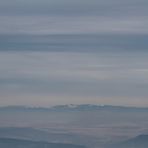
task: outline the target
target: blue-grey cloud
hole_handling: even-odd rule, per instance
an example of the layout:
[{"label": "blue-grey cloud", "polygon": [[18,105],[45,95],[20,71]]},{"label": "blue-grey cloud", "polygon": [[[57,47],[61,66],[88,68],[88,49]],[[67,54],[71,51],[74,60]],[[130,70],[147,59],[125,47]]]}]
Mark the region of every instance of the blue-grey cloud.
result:
[{"label": "blue-grey cloud", "polygon": [[122,35],[116,34],[81,34],[75,35],[69,34],[71,35],[36,35],[38,36],[32,35],[0,35],[0,42],[1,46],[0,47],[0,51],[38,51],[69,52],[111,52],[116,51],[124,53],[133,52],[147,52],[148,46],[148,35],[138,34],[125,34],[127,35],[120,34]]}]

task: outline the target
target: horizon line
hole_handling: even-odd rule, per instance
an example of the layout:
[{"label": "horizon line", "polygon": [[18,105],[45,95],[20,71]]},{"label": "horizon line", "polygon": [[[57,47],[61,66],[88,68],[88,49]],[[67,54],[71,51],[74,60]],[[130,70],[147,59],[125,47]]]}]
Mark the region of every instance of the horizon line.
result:
[{"label": "horizon line", "polygon": [[116,107],[127,108],[131,108],[144,109],[148,109],[148,106],[142,106],[144,107],[140,106],[135,106],[123,105],[119,105],[105,104],[58,104],[56,105],[46,106],[42,106],[28,105],[8,105],[0,106],[0,110],[2,108],[16,108],[14,107],[18,108],[22,108],[35,109],[41,108],[44,109],[49,109],[60,106],[63,107],[61,106],[65,107],[64,106],[70,107],[71,106],[75,106],[75,107],[87,105],[89,106],[104,107]]}]

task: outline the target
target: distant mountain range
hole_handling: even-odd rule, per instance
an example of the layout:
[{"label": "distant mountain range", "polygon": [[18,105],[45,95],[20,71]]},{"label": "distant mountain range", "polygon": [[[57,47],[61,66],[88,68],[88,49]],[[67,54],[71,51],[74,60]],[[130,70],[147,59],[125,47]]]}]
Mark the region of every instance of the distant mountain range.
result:
[{"label": "distant mountain range", "polygon": [[124,111],[148,111],[148,108],[132,107],[119,106],[105,105],[97,105],[87,104],[77,105],[71,104],[69,105],[59,105],[47,108],[48,107],[34,107],[18,106],[10,106],[0,107],[0,111],[11,110],[16,111],[14,110],[27,111],[87,111],[104,110],[113,110],[117,111],[115,110]]},{"label": "distant mountain range", "polygon": [[4,138],[0,138],[0,148],[85,148],[85,146],[71,144],[55,143],[50,143],[42,141],[38,141],[24,140],[18,139]]}]

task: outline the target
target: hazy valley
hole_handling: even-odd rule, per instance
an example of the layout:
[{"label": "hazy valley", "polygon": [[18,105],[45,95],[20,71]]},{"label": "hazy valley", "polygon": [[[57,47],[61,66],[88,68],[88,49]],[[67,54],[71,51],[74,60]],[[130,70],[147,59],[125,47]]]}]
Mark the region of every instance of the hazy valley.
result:
[{"label": "hazy valley", "polygon": [[[91,105],[71,105],[55,106],[51,108],[41,108],[23,107],[13,106],[0,108],[0,137],[5,138],[24,139],[34,141],[45,141],[51,143],[61,143],[77,145],[82,145],[89,148],[108,148],[112,148],[117,146],[123,148],[124,148],[126,144],[126,148],[130,148],[131,144],[127,145],[127,141],[136,137],[140,135],[148,135],[148,109],[146,108],[125,107],[115,106],[103,106]],[[145,146],[147,143],[147,137],[141,136],[137,138],[145,141]],[[136,142],[139,140],[135,140]],[[142,146],[139,148],[143,148]]]}]

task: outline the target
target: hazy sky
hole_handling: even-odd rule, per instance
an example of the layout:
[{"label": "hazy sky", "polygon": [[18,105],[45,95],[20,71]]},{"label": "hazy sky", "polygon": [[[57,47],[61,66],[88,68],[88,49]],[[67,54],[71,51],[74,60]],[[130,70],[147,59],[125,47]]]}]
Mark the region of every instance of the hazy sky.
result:
[{"label": "hazy sky", "polygon": [[148,0],[12,0],[0,0],[0,106],[14,105],[49,106],[59,104],[68,104],[72,103],[77,104],[87,103],[96,104],[126,105],[131,106],[148,106]]}]

